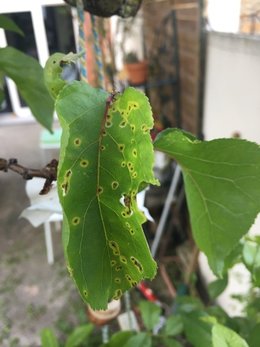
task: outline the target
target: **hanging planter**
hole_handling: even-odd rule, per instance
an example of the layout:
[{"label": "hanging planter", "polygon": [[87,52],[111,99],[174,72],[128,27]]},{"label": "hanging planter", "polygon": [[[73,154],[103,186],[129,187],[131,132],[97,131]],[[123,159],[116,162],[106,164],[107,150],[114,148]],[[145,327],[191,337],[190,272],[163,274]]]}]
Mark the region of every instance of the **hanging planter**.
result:
[{"label": "hanging planter", "polygon": [[[141,6],[142,0],[113,0],[115,1],[107,0],[82,0],[84,10],[89,12],[94,15],[102,17],[110,17],[114,15],[118,15],[124,18],[135,16]],[[65,2],[72,6],[77,6],[77,0],[65,0]]]}]

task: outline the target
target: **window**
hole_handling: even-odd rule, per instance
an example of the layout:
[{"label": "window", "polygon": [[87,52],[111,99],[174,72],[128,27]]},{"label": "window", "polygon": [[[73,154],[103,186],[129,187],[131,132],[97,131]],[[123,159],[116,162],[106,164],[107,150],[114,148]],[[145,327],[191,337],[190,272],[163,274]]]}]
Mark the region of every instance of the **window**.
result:
[{"label": "window", "polygon": [[[0,46],[3,47],[8,44],[38,59],[43,67],[50,54],[56,51],[64,52],[75,51],[75,45],[77,33],[76,26],[77,28],[76,17],[72,12],[71,7],[67,5],[61,0],[22,0],[9,0],[1,4],[0,13],[7,14],[21,27],[25,34],[24,39],[10,32],[5,32],[0,28]],[[13,112],[17,117],[27,119],[32,118],[30,111],[21,98],[13,81],[7,78],[6,83],[6,101],[2,108],[2,114],[8,112]]]}]

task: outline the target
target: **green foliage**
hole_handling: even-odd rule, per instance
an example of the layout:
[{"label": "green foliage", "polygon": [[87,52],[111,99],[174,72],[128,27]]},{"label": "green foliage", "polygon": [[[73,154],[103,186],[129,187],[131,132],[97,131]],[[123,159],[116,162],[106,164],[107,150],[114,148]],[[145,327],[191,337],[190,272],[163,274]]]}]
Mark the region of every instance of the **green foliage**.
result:
[{"label": "green foliage", "polygon": [[80,326],[75,328],[75,329],[69,336],[66,342],[65,347],[76,347],[80,346],[83,342],[86,342],[90,334],[92,333],[93,329],[93,325],[91,324],[87,324]]},{"label": "green foliage", "polygon": [[244,243],[243,252],[243,261],[246,266],[251,273],[252,274],[252,278],[254,285],[260,287],[260,237],[253,239],[246,239]]},{"label": "green foliage", "polygon": [[124,347],[151,347],[152,345],[152,339],[150,335],[145,332],[142,332],[130,337],[130,339],[125,343]]},{"label": "green foliage", "polygon": [[110,339],[109,343],[102,345],[102,347],[121,347],[125,346],[125,345],[130,338],[134,335],[134,332],[130,331],[121,331],[112,335],[111,339]]},{"label": "green foliage", "polygon": [[56,337],[51,329],[46,328],[41,331],[41,346],[44,347],[59,347],[59,345],[58,341]]},{"label": "green foliage", "polygon": [[219,324],[215,324],[212,330],[212,337],[213,347],[248,347],[248,345],[245,340],[243,340],[240,336],[230,329],[223,326]]},{"label": "green foliage", "polygon": [[23,32],[16,24],[12,19],[5,15],[0,14],[0,28],[4,29],[5,30],[14,32],[22,36],[24,36],[24,34]]},{"label": "green foliage", "polygon": [[221,139],[201,142],[189,134],[177,129],[168,129],[159,134],[154,144],[156,149],[163,151],[177,160],[182,167],[194,238],[199,247],[207,256],[212,270],[219,276],[223,275],[225,259],[243,236],[249,229],[259,211],[260,201],[260,149],[257,144],[239,139]]},{"label": "green foliage", "polygon": [[156,265],[151,256],[141,225],[145,222],[145,217],[138,209],[136,202],[136,194],[148,184],[157,184],[152,172],[153,158],[153,151],[149,131],[154,126],[150,107],[146,97],[141,93],[129,87],[122,95],[118,94],[109,101],[107,93],[93,88],[83,82],[75,82],[62,89],[56,101],[56,108],[63,130],[59,168],[58,185],[60,200],[63,207],[65,224],[64,235],[64,246],[70,272],[74,279],[84,300],[96,309],[104,309],[112,298],[119,299],[123,292],[135,285],[144,278],[153,278],[156,271]]},{"label": "green foliage", "polygon": [[208,316],[205,312],[201,311],[194,311],[189,313],[182,315],[182,322],[183,320],[185,334],[189,342],[195,347],[213,347],[212,342],[212,325],[217,322],[214,317]]},{"label": "green foliage", "polygon": [[173,315],[169,317],[166,322],[164,331],[165,335],[170,336],[174,336],[178,335],[182,333],[184,328],[181,316],[179,315]]},{"label": "green foliage", "polygon": [[219,279],[217,279],[209,284],[208,286],[208,290],[210,297],[214,299],[215,298],[219,296],[225,289],[227,287],[228,281],[228,277],[226,274],[223,278]]},{"label": "green foliage", "polygon": [[[87,342],[89,337],[93,330],[93,325],[89,323],[76,327],[68,337],[65,343],[64,347],[79,347]],[[52,330],[48,328],[46,328],[41,331],[41,339],[42,347],[59,347],[60,345],[57,338],[56,337]]]},{"label": "green foliage", "polygon": [[4,48],[0,48],[0,74],[10,77],[16,84],[21,95],[30,108],[33,114],[38,121],[38,122],[51,131],[53,117],[54,105],[46,89],[43,78],[43,70],[38,61],[14,48],[10,47],[6,47]]},{"label": "green foliage", "polygon": [[248,338],[248,343],[250,347],[259,347],[260,343],[260,323],[259,323],[254,326],[254,327],[251,331]]},{"label": "green foliage", "polygon": [[152,303],[148,301],[142,301],[139,303],[139,307],[141,314],[142,319],[145,326],[147,330],[152,330],[159,322],[160,317],[161,313],[161,309],[159,306]]}]

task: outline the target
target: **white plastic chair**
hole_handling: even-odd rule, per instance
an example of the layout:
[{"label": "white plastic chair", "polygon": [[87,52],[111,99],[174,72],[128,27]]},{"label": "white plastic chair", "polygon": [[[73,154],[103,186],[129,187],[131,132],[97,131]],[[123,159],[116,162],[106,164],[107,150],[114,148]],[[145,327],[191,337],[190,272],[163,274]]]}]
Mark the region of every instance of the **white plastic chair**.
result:
[{"label": "white plastic chair", "polygon": [[62,215],[62,210],[58,198],[56,185],[55,181],[51,190],[47,195],[39,195],[45,181],[44,179],[40,178],[34,178],[26,182],[26,191],[27,195],[30,200],[31,205],[22,212],[20,216],[21,217],[28,219],[31,224],[35,227],[37,227],[43,224],[45,236],[45,240],[47,256],[47,260],[49,264],[54,264],[54,257],[52,237],[52,231],[51,224],[54,223],[56,230],[61,229]]}]

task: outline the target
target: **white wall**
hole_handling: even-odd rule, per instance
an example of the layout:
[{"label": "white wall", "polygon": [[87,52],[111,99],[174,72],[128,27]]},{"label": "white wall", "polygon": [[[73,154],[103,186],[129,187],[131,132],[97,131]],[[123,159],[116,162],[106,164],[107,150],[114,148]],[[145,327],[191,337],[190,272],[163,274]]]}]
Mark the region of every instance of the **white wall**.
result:
[{"label": "white wall", "polygon": [[203,130],[206,139],[210,139],[222,137],[231,137],[234,132],[239,132],[243,138],[260,143],[260,37],[241,36],[229,34],[222,34],[211,31],[208,35],[208,46],[206,76],[204,108],[204,125]]},{"label": "white wall", "polygon": [[[207,61],[205,90],[204,111],[204,124],[203,128],[205,139],[209,139],[225,137],[231,137],[235,132],[239,132],[243,138],[260,143],[260,38],[211,32],[208,34]],[[244,304],[232,299],[231,294],[247,294],[250,287],[250,282],[249,273],[241,263],[229,271],[230,278],[228,287],[218,299],[218,302],[226,312],[232,316],[241,315],[242,313]],[[206,259],[202,255],[200,258],[200,264],[202,272],[207,283],[215,279],[208,266]],[[251,235],[260,234],[260,213],[254,224],[250,230]]]}]

